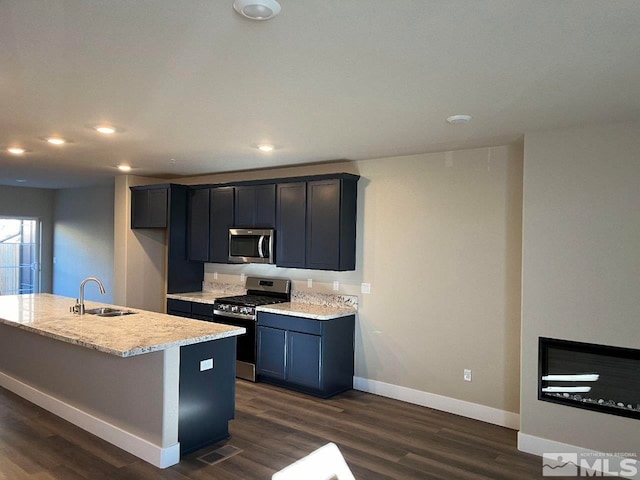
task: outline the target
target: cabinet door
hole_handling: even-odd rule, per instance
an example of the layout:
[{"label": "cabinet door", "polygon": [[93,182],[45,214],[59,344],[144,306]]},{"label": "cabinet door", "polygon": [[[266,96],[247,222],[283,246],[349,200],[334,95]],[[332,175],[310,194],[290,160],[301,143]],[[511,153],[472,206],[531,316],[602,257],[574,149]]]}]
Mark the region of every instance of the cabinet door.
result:
[{"label": "cabinet door", "polygon": [[235,219],[234,226],[240,228],[250,228],[254,227],[255,218],[256,196],[256,192],[255,187],[251,186],[235,187]]},{"label": "cabinet door", "polygon": [[286,381],[310,388],[321,389],[321,336],[297,332],[287,331],[287,354],[288,360],[286,376]]},{"label": "cabinet door", "polygon": [[275,225],[275,210],[276,188],[274,183],[268,185],[246,186],[236,187],[235,192],[235,227],[242,228],[273,228]]},{"label": "cabinet door", "polygon": [[321,269],[338,270],[340,266],[340,218],[341,182],[337,179],[332,180],[314,181],[308,183],[307,200],[307,268],[314,269]]},{"label": "cabinet door", "polygon": [[131,206],[132,210],[131,221],[131,228],[167,228],[168,198],[168,188],[158,188],[156,189],[148,189],[132,190],[132,201]]},{"label": "cabinet door", "polygon": [[305,236],[306,230],[306,182],[298,183],[285,183],[277,185],[277,206],[276,249],[276,265],[283,267],[304,268],[306,264],[305,254],[306,250]]},{"label": "cabinet door", "polygon": [[168,196],[168,189],[163,188],[161,189],[153,189],[148,191],[149,197],[149,222],[151,228],[167,228]]},{"label": "cabinet door", "polygon": [[259,228],[275,228],[275,214],[276,192],[276,187],[274,183],[269,185],[260,185],[255,187],[255,216],[254,227]]},{"label": "cabinet door", "polygon": [[149,219],[149,199],[147,190],[132,190],[131,205],[132,210],[131,221],[131,228],[148,228]]},{"label": "cabinet door", "polygon": [[188,252],[189,260],[205,262],[209,261],[209,253],[210,249],[209,244],[210,233],[209,231],[210,213],[209,215],[210,202],[209,189],[198,189],[190,191],[188,235],[189,247]]},{"label": "cabinet door", "polygon": [[276,329],[262,326],[258,326],[257,343],[258,341],[257,351],[257,370],[259,375],[265,375],[285,381],[286,355],[286,330]]},{"label": "cabinet door", "polygon": [[233,227],[234,217],[234,187],[219,187],[210,189],[210,244],[209,261],[216,263],[229,263],[228,259],[229,251],[228,233],[229,229]]}]

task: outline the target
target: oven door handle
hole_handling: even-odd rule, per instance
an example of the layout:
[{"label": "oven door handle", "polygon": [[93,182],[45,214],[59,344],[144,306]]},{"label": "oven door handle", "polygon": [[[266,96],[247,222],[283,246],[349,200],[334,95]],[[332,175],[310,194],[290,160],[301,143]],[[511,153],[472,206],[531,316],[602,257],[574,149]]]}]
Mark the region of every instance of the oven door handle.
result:
[{"label": "oven door handle", "polygon": [[264,244],[265,236],[263,235],[259,237],[258,244],[258,249],[259,257],[261,258],[265,258],[263,244]]}]

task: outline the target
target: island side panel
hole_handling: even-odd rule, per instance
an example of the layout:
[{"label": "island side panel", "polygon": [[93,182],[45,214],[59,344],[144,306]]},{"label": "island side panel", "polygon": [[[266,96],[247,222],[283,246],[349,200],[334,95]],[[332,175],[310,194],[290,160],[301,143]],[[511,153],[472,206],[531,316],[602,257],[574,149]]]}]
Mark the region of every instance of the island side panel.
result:
[{"label": "island side panel", "polygon": [[[178,365],[170,365],[179,361],[179,353],[174,348],[165,362],[165,352],[161,351],[127,358],[122,358],[38,335],[13,327],[0,324],[0,370],[5,374],[80,410],[160,447],[168,447],[177,443],[177,382]],[[165,383],[165,368],[167,379]]]}]

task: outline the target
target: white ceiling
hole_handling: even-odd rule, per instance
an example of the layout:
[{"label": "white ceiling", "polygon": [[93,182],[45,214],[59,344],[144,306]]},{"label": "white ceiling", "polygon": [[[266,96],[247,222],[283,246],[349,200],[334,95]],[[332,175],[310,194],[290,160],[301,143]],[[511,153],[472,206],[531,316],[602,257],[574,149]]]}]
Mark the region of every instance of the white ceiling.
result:
[{"label": "white ceiling", "polygon": [[[138,175],[191,175],[344,159],[357,160],[512,142],[527,131],[607,121],[624,121],[640,119],[640,0],[281,0],[282,14],[268,22],[254,22],[235,13],[229,0],[0,0],[0,147],[21,145],[30,151],[21,158],[0,152],[0,184],[59,188],[108,182],[117,173],[116,164],[130,163]],[[112,137],[100,136],[88,127],[105,121],[125,130]],[[475,118],[468,126],[450,126],[445,121],[447,115],[469,113]],[[57,148],[42,138],[57,133],[73,142]],[[274,143],[277,150],[267,155],[257,152],[256,143]]]}]

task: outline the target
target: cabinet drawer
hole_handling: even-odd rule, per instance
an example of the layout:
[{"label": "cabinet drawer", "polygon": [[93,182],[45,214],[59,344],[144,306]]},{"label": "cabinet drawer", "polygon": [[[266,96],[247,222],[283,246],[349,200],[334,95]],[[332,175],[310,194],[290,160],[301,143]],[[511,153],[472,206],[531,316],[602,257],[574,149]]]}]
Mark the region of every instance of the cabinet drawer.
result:
[{"label": "cabinet drawer", "polygon": [[171,311],[185,313],[191,313],[191,302],[181,300],[173,299],[167,299],[167,311]]},{"label": "cabinet drawer", "polygon": [[197,315],[211,317],[213,316],[213,304],[210,304],[194,302],[192,304],[191,310],[194,315]]},{"label": "cabinet drawer", "polygon": [[322,335],[323,322],[315,320],[297,317],[261,312],[258,313],[258,324],[264,326],[286,330],[317,335]]}]

